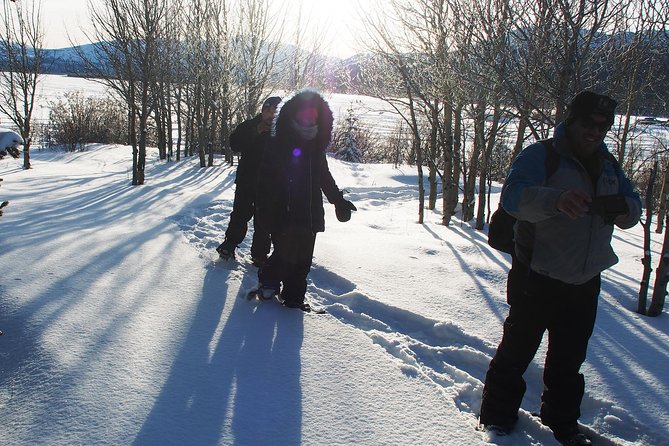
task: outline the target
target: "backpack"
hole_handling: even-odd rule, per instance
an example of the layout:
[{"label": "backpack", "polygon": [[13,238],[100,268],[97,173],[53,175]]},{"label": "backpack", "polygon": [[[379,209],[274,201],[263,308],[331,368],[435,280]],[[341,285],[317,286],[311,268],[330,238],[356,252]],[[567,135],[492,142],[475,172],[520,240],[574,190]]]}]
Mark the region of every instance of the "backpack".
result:
[{"label": "backpack", "polygon": [[[501,200],[498,208],[491,216],[488,231],[488,245],[495,249],[508,254],[514,254],[515,249],[514,232],[514,226],[516,222],[516,218],[512,216],[501,207]],[[555,173],[559,165],[560,157],[552,143],[552,138],[540,141],[544,146],[546,150],[545,169],[547,179]]]}]

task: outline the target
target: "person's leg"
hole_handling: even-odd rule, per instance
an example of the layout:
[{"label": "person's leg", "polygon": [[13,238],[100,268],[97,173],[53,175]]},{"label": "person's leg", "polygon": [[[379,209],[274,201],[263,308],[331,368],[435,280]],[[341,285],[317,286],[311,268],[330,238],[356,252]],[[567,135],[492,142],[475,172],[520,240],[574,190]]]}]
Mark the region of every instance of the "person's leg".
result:
[{"label": "person's leg", "polygon": [[271,235],[271,242],[274,247],[272,254],[262,266],[258,270],[259,287],[263,290],[273,290],[275,294],[279,293],[281,282],[286,274],[288,266],[286,260],[289,256],[292,245],[292,241],[288,234],[282,231]]},{"label": "person's leg", "polygon": [[254,196],[253,192],[238,186],[235,192],[235,196],[233,204],[233,209],[230,215],[230,220],[225,235],[225,241],[221,244],[233,250],[245,239],[248,227],[248,222],[252,217],[254,213]]},{"label": "person's leg", "polygon": [[258,226],[254,217],[254,226],[251,250],[251,255],[255,265],[261,267],[267,259],[271,246],[271,237],[269,233]]},{"label": "person's leg", "polygon": [[544,373],[544,390],[542,397],[541,417],[543,423],[551,427],[558,439],[577,433],[577,421],[580,416],[580,406],[585,387],[584,378],[580,372],[580,368],[586,357],[588,343],[593,331],[596,317],[598,298],[600,290],[600,277],[598,276],[583,285],[571,285],[565,284],[561,287],[555,287],[556,293],[553,297],[554,301],[552,317],[548,327],[549,341]]},{"label": "person's leg", "polygon": [[307,277],[312,264],[315,241],[315,235],[309,230],[299,230],[294,233],[293,239],[294,247],[285,276],[283,280],[283,288],[281,296],[286,306],[293,307],[300,307],[304,304],[307,285]]},{"label": "person's leg", "polygon": [[481,404],[480,421],[481,425],[493,425],[509,431],[518,420],[518,412],[526,387],[523,375],[534,356],[541,342],[546,326],[541,291],[540,276],[529,272],[527,268],[515,259],[508,276],[507,293],[510,306],[509,314],[504,324],[503,337],[491,362],[486,377]]}]

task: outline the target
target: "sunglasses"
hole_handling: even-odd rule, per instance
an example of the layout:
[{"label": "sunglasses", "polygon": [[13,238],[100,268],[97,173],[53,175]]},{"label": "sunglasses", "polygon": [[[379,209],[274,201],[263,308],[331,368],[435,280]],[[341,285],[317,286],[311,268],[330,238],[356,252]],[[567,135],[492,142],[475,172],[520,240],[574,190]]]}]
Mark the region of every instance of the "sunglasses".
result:
[{"label": "sunglasses", "polygon": [[580,119],[580,124],[582,128],[593,130],[591,129],[595,129],[601,132],[607,132],[611,128],[611,124],[607,121],[602,122],[600,121],[596,121],[590,117],[587,116]]}]

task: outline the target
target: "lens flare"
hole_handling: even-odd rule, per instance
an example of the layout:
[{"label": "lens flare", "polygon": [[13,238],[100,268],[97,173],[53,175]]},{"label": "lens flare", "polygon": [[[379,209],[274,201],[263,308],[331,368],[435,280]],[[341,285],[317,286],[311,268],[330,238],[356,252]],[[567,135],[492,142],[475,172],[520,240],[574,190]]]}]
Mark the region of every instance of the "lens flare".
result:
[{"label": "lens flare", "polygon": [[294,148],[292,152],[292,155],[295,157],[300,157],[302,153],[302,150],[299,148]]}]

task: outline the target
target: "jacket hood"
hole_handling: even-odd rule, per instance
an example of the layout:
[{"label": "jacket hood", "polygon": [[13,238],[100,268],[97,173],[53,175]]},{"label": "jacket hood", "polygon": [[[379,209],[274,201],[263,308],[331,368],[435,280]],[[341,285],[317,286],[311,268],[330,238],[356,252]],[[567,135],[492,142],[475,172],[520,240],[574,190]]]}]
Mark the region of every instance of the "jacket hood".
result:
[{"label": "jacket hood", "polygon": [[272,135],[281,140],[293,138],[295,134],[292,124],[301,105],[307,101],[315,104],[318,111],[318,117],[317,121],[318,131],[315,140],[317,147],[324,150],[330,143],[332,135],[333,123],[333,115],[328,103],[317,91],[310,89],[304,89],[297,92],[280,105],[273,124]]}]

